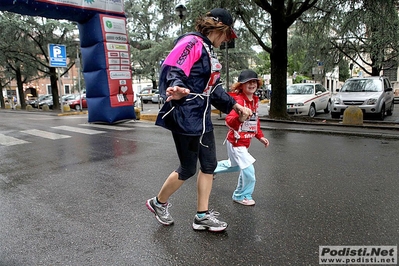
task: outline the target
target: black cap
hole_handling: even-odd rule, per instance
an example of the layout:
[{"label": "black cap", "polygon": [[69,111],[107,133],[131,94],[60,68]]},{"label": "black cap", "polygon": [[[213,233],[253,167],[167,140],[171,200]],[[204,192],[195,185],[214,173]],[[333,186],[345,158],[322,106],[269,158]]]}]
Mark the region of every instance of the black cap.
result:
[{"label": "black cap", "polygon": [[233,19],[229,12],[225,9],[221,8],[215,8],[210,11],[210,13],[213,17],[217,18],[224,24],[228,26],[232,26],[233,22]]},{"label": "black cap", "polygon": [[217,20],[230,27],[232,32],[230,38],[232,39],[237,38],[237,36],[233,28],[233,19],[231,15],[226,9],[222,8],[215,8],[210,11],[210,15]]},{"label": "black cap", "polygon": [[257,73],[252,70],[243,70],[240,74],[238,78],[238,82],[241,83],[245,83],[251,80],[259,80]]}]

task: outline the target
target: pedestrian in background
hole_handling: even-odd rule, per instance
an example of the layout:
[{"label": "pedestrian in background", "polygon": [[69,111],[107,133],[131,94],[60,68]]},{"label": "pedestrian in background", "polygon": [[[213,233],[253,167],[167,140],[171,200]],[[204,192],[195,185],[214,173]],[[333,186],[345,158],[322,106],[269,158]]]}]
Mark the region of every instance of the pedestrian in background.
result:
[{"label": "pedestrian in background", "polygon": [[220,161],[213,174],[233,172],[240,172],[239,174],[237,186],[232,196],[233,201],[243,205],[249,206],[256,205],[252,197],[256,182],[254,165],[255,159],[248,151],[253,137],[257,138],[265,147],[269,147],[269,142],[265,137],[260,127],[260,123],[257,110],[259,103],[259,99],[255,94],[256,90],[262,86],[263,80],[259,79],[257,73],[251,70],[243,70],[240,74],[237,82],[232,85],[232,94],[235,94],[235,98],[238,103],[252,110],[252,114],[248,119],[244,119],[234,112],[230,112],[226,117],[225,122],[229,130],[227,134],[227,149],[228,159]]},{"label": "pedestrian in background", "polygon": [[190,32],[178,38],[174,47],[165,60],[160,70],[159,88],[161,97],[166,101],[158,114],[156,124],[171,131],[179,159],[180,164],[178,168],[169,175],[156,197],[147,200],[146,205],[149,210],[154,213],[157,220],[164,225],[172,225],[174,221],[169,211],[169,198],[182,186],[183,182],[196,174],[198,160],[200,164],[200,168],[197,179],[197,210],[192,225],[194,230],[222,231],[226,229],[227,223],[218,219],[219,212],[209,210],[209,201],[213,180],[213,173],[217,165],[217,161],[213,125],[211,119],[211,104],[224,113],[235,112],[243,119],[252,114],[251,110],[240,105],[224,90],[220,81],[220,74],[221,66],[212,48],[219,48],[222,43],[237,37],[233,29],[233,19],[227,10],[220,8],[215,8],[197,20],[196,25],[196,32]]}]

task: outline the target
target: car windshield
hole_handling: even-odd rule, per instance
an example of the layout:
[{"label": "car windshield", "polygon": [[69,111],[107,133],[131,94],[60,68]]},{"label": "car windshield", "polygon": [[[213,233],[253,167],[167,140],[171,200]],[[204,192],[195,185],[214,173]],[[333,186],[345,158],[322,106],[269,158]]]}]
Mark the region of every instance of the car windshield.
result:
[{"label": "car windshield", "polygon": [[41,95],[43,96],[39,96],[38,101],[41,101],[46,99],[50,97],[50,95]]},{"label": "car windshield", "polygon": [[377,92],[382,91],[381,81],[380,81],[376,79],[358,79],[354,80],[350,80],[346,81],[341,90],[341,92]]},{"label": "car windshield", "polygon": [[313,85],[289,85],[287,88],[287,95],[308,94],[313,94]]}]

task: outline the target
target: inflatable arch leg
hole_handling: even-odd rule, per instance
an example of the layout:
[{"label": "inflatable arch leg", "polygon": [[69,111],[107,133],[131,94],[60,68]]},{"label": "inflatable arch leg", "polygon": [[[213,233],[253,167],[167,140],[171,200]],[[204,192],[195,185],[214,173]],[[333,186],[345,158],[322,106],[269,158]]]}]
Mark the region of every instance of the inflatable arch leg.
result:
[{"label": "inflatable arch leg", "polygon": [[130,49],[127,36],[123,0],[117,0],[110,2],[92,2],[80,0],[70,0],[67,4],[62,0],[0,0],[0,11],[8,11],[24,15],[39,16],[56,19],[65,19],[78,22],[81,46],[83,70],[86,86],[86,95],[89,111],[89,122],[115,123],[126,120],[136,119],[133,103],[134,103],[130,62]]},{"label": "inflatable arch leg", "polygon": [[134,103],[133,95],[129,45],[127,41],[126,27],[124,18],[110,16],[101,14],[97,14],[87,22],[83,24],[79,24],[79,31],[81,43],[81,48],[83,68],[83,73],[86,85],[86,95],[88,107],[89,118],[89,122],[99,122],[112,123],[122,120],[135,119]]}]

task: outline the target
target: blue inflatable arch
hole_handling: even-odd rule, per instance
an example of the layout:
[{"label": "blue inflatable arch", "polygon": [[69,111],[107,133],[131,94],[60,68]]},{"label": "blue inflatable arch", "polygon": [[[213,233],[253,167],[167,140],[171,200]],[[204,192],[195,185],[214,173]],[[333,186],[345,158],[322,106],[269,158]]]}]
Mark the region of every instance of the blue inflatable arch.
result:
[{"label": "blue inflatable arch", "polygon": [[86,95],[88,106],[88,116],[89,122],[99,122],[112,124],[119,121],[135,119],[134,105],[130,58],[130,54],[123,0],[4,0],[0,1],[0,11],[8,11],[24,15],[39,16],[55,19],[63,19],[78,22],[83,68],[83,73],[86,85]]}]

